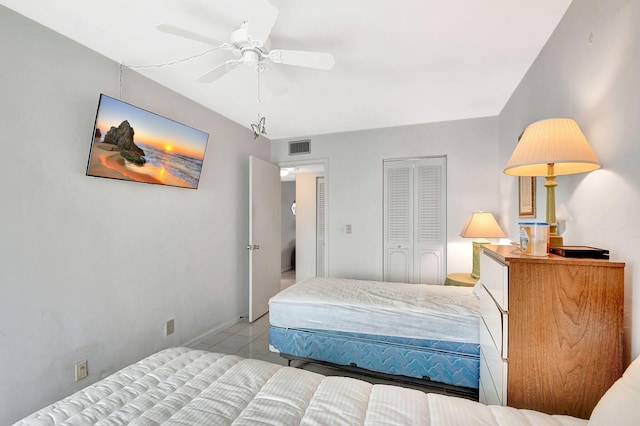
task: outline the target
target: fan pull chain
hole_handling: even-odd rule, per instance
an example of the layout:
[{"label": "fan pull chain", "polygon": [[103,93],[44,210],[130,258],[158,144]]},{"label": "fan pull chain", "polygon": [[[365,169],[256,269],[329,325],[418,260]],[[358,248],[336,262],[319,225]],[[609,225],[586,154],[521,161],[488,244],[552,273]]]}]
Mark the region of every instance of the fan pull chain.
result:
[{"label": "fan pull chain", "polygon": [[261,103],[260,77],[260,72],[261,71],[257,70],[257,100],[258,104]]},{"label": "fan pull chain", "polygon": [[257,92],[258,114],[258,122],[251,124],[251,128],[253,132],[253,137],[255,141],[260,135],[266,135],[265,124],[266,118],[260,114],[261,93],[260,75],[264,69],[259,63],[255,68],[257,76]]}]

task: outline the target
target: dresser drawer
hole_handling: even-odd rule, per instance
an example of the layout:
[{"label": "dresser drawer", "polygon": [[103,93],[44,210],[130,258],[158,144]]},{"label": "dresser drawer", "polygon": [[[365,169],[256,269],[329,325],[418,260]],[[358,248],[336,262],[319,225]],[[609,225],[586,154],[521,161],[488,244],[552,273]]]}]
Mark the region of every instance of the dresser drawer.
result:
[{"label": "dresser drawer", "polygon": [[508,267],[483,253],[480,257],[480,281],[503,311],[508,311]]},{"label": "dresser drawer", "polygon": [[[503,359],[495,346],[484,321],[480,321],[480,343],[481,351],[480,374],[480,384],[483,388],[487,401],[492,401],[493,398],[497,398],[497,402],[488,402],[500,405],[506,405],[507,401],[507,383],[508,365],[507,361]],[[492,398],[492,386],[495,394]]]},{"label": "dresser drawer", "polygon": [[488,292],[484,286],[479,286],[479,290],[477,294],[479,298],[481,315],[495,347],[502,358],[507,360],[508,354],[507,346],[508,340],[508,317],[507,313],[502,311]]},{"label": "dresser drawer", "polygon": [[488,405],[503,405],[501,400],[499,396],[492,378],[489,372],[487,363],[484,358],[484,354],[481,352],[480,373],[479,398],[479,402]]}]

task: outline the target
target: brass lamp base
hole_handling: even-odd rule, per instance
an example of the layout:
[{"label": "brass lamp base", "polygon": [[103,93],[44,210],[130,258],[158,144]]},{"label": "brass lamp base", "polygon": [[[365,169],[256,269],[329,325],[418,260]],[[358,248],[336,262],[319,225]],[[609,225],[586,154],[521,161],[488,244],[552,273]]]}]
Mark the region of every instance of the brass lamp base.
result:
[{"label": "brass lamp base", "polygon": [[563,242],[563,237],[560,235],[550,235],[549,240],[549,246],[552,247],[559,247],[564,245]]},{"label": "brass lamp base", "polygon": [[555,188],[558,184],[555,180],[554,164],[552,163],[547,165],[547,173],[545,185],[547,192],[546,220],[550,226],[549,247],[563,246],[563,237],[558,234],[558,226],[556,218],[555,193]]},{"label": "brass lamp base", "polygon": [[489,241],[472,241],[473,249],[473,263],[471,275],[473,278],[478,279],[480,276],[480,255],[483,249],[483,245],[489,244]]}]

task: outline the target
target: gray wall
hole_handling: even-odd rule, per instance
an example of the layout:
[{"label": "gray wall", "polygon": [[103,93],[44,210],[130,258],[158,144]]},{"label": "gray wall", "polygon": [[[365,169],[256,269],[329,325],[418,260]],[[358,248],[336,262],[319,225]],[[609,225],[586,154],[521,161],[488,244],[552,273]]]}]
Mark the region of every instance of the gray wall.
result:
[{"label": "gray wall", "polygon": [[[640,228],[637,224],[637,213],[640,208],[640,34],[640,2],[623,0],[575,0],[552,36],[500,115],[499,122],[500,166],[505,165],[515,146],[518,136],[530,122],[552,117],[572,117],[578,122],[602,164],[602,169],[588,174],[557,177],[556,203],[565,205],[573,220],[567,224],[563,243],[570,245],[586,245],[610,249],[612,259],[626,262],[625,283],[625,338],[628,356],[640,356],[640,273],[637,253],[640,246]],[[517,194],[516,177],[502,176],[500,180],[501,215],[508,219],[510,238],[517,237]],[[544,178],[538,178],[537,219],[545,219],[545,199]]]},{"label": "gray wall", "polygon": [[[400,127],[324,135],[311,136],[311,154],[288,156],[288,140],[272,141],[272,162],[277,163],[296,161],[326,160],[328,165],[325,171],[328,218],[326,228],[329,247],[329,276],[381,280],[383,265],[383,159],[447,155],[447,272],[471,271],[472,259],[471,241],[458,236],[472,212],[479,210],[498,212],[498,182],[501,169],[498,163],[497,128],[497,117]],[[345,224],[352,224],[352,234],[345,234]]]},{"label": "gray wall", "polygon": [[[119,97],[119,65],[0,6],[0,116],[3,150],[0,161],[0,273],[2,325],[0,329],[0,424],[6,425],[109,374],[160,349],[180,345],[204,333],[231,324],[248,312],[248,256],[245,247],[248,237],[248,155],[270,159],[269,141],[254,141],[250,131],[130,71],[123,72],[122,100],[210,133],[199,189],[193,190],[84,176],[99,93]],[[87,358],[90,376],[74,383],[74,363]],[[164,337],[164,322],[174,317],[176,334]]]}]

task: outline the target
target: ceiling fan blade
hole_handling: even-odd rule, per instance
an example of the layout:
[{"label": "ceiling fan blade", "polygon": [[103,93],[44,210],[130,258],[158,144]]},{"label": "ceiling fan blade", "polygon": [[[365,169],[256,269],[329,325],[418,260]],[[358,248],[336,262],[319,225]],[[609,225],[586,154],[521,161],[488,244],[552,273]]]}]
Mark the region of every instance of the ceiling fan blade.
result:
[{"label": "ceiling fan blade", "polygon": [[276,21],[279,13],[278,9],[266,0],[250,0],[250,6],[249,17],[247,23],[247,33],[253,41],[259,41],[257,48],[267,40]]},{"label": "ceiling fan blade", "polygon": [[274,96],[280,96],[284,94],[288,91],[288,88],[281,73],[274,67],[270,67],[267,71],[260,73],[259,77],[264,85],[270,93]]},{"label": "ceiling fan blade", "polygon": [[200,77],[197,81],[204,83],[212,82],[221,77],[230,71],[236,68],[243,61],[235,60],[230,60],[225,62],[214,68]]},{"label": "ceiling fan blade", "polygon": [[334,66],[335,62],[332,54],[320,52],[299,51],[289,50],[280,50],[274,49],[269,52],[269,57],[274,63],[278,63],[305,67],[325,70],[329,70]]},{"label": "ceiling fan blade", "polygon": [[211,38],[168,24],[161,23],[156,25],[156,27],[159,31],[189,39],[205,43],[213,46],[220,47],[226,47],[229,45],[227,43]]}]

